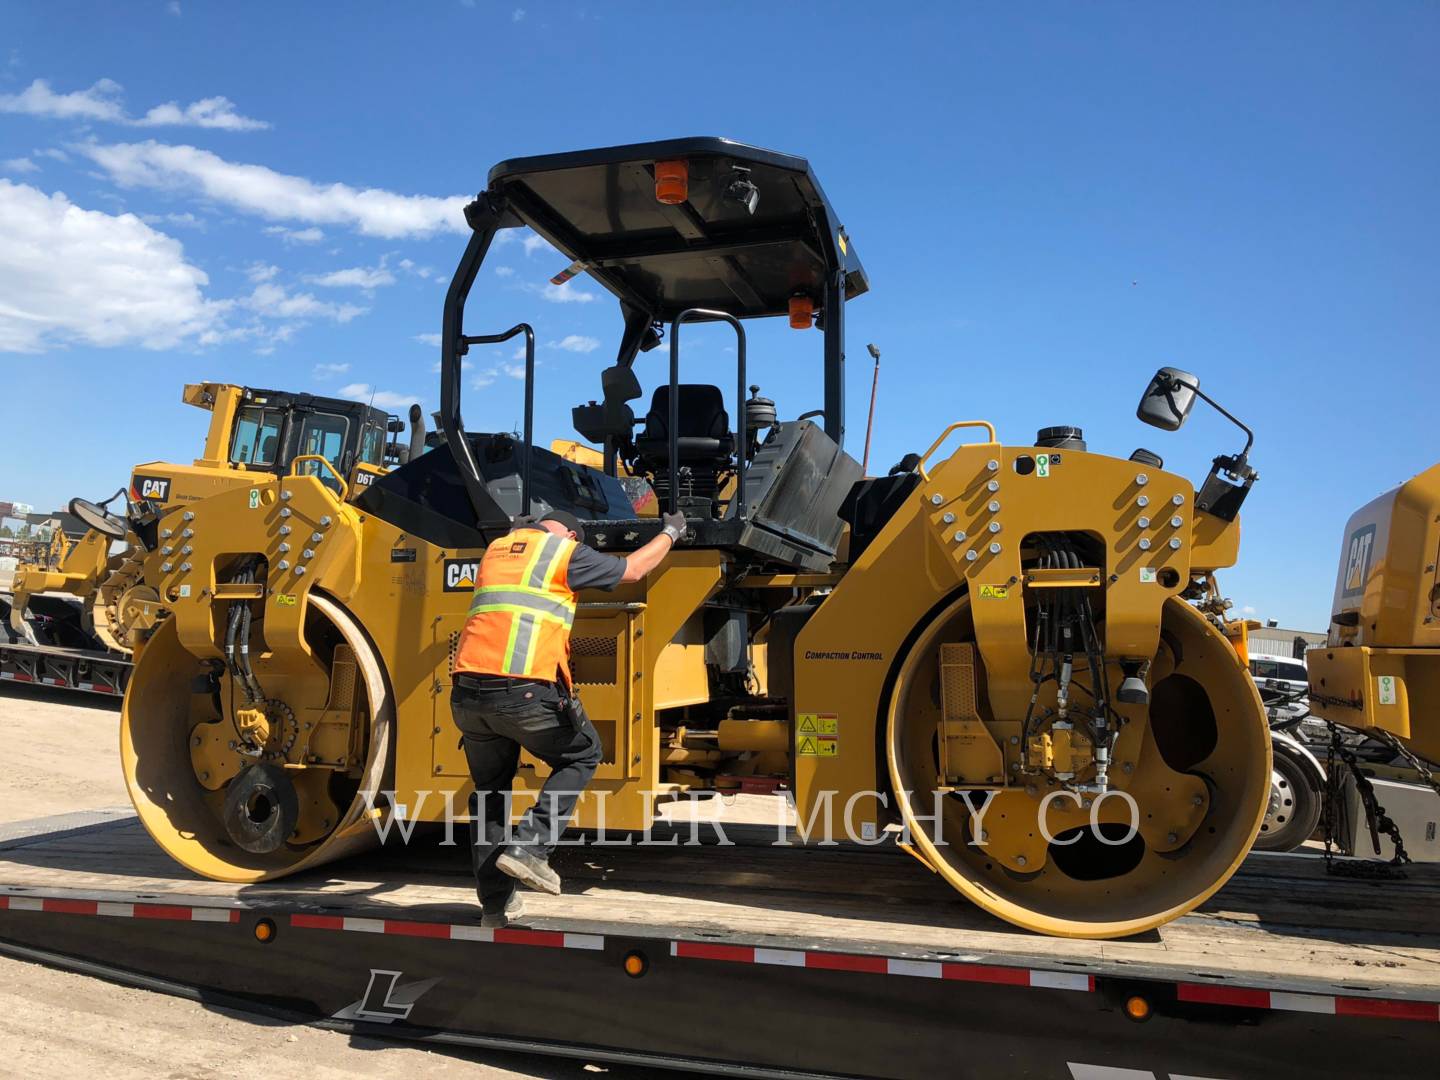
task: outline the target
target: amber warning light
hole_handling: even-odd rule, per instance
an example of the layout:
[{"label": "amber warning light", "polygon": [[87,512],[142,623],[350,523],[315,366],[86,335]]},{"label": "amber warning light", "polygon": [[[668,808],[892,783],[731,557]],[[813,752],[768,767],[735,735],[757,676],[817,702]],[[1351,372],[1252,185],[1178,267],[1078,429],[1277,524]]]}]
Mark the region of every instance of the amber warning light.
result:
[{"label": "amber warning light", "polygon": [[655,183],[656,197],[659,202],[670,205],[684,203],[688,197],[688,164],[685,160],[661,161],[655,164]]}]

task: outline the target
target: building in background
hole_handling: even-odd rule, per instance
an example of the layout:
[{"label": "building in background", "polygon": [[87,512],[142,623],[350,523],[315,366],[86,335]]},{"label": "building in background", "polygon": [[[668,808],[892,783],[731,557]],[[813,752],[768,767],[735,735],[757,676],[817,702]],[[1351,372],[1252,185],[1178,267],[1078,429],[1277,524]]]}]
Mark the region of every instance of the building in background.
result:
[{"label": "building in background", "polygon": [[1306,649],[1326,644],[1326,633],[1284,628],[1278,626],[1275,620],[1267,620],[1263,626],[1249,630],[1247,648],[1250,655],[1261,654],[1292,657],[1303,659]]}]

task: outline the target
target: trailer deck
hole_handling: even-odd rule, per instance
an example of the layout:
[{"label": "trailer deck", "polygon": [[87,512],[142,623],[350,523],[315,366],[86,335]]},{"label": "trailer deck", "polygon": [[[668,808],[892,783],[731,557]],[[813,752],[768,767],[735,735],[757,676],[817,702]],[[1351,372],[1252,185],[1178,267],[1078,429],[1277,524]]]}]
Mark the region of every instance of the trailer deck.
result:
[{"label": "trailer deck", "polygon": [[[656,828],[651,839],[676,845],[566,847],[555,858],[568,892],[559,898],[526,893],[527,916],[508,930],[481,930],[464,851],[436,837],[274,883],[238,887],[191,877],[159,851],[133,817],[115,813],[13,827],[0,838],[0,949],[104,976],[388,1035],[661,1064],[738,1075],[916,1076],[969,1059],[966,1075],[1075,1076],[1092,1067],[1220,1077],[1256,1075],[1260,1062],[1290,1061],[1319,1076],[1374,1070],[1383,1051],[1387,1076],[1432,1075],[1440,1037],[1440,871],[1420,866],[1398,883],[1327,878],[1318,857],[1254,854],[1227,887],[1200,910],[1140,939],[1097,941],[1043,938],[1009,927],[962,901],[895,847],[777,847],[775,827],[724,825],[731,846],[718,846],[713,828],[676,824]],[[1153,1012],[1143,1024],[1127,1018],[1124,1003],[1139,995]],[[624,960],[640,955],[644,974],[626,975]]]}]

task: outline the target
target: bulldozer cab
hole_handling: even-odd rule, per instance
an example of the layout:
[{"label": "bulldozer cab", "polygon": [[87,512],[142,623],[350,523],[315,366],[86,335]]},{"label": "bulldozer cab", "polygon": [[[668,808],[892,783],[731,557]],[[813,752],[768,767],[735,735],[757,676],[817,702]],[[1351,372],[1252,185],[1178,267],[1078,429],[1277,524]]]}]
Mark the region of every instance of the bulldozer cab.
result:
[{"label": "bulldozer cab", "polygon": [[271,390],[244,388],[234,414],[228,448],[228,463],[242,468],[284,474],[293,471],[303,475],[315,475],[338,496],[343,480],[347,486],[367,486],[378,475],[404,458],[404,449],[390,439],[404,428],[403,422],[379,409],[354,401]]},{"label": "bulldozer cab", "polygon": [[[832,562],[843,529],[838,510],[862,470],[844,450],[844,304],[869,289],[864,269],[806,160],[717,138],[695,138],[515,159],[494,166],[486,189],[465,211],[473,233],[447,295],[442,340],[442,427],[473,514],[483,529],[507,527],[513,512],[566,508],[583,520],[594,546],[615,550],[637,548],[657,532],[659,520],[637,516],[620,481],[621,471],[646,481],[665,509],[682,509],[691,523],[691,546],[728,548],[752,561],[821,570]],[[555,289],[586,273],[618,300],[624,324],[612,364],[599,373],[599,397],[572,410],[577,433],[604,448],[602,469],[585,468],[534,447],[530,424],[533,396],[533,329],[523,324],[501,334],[468,335],[463,320],[466,297],[498,231],[527,225],[571,261],[550,282]],[[523,333],[527,347],[526,434],[513,459],[520,499],[497,499],[493,436],[466,436],[460,414],[460,360],[471,347],[506,341]],[[744,319],[786,317],[797,331],[817,328],[824,405],[791,419],[747,384]],[[679,351],[683,325],[698,321],[728,322],[736,334],[736,367],[717,382],[701,381]],[[644,388],[633,366],[638,355],[669,341],[669,379]],[[399,489],[403,480],[378,485]]]}]

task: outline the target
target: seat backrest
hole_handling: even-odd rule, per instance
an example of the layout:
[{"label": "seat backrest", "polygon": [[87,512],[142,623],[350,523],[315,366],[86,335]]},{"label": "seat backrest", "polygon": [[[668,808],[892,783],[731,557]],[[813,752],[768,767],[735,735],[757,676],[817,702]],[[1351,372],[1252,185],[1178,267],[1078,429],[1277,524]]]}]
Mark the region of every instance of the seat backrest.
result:
[{"label": "seat backrest", "polygon": [[[706,384],[680,384],[679,389],[679,438],[725,439],[729,433],[729,418],[724,406],[723,395],[717,386]],[[655,390],[646,420],[643,439],[668,439],[669,385],[665,384]]]}]

